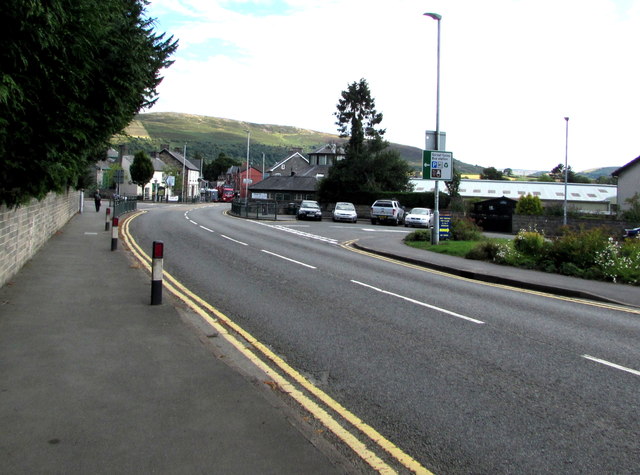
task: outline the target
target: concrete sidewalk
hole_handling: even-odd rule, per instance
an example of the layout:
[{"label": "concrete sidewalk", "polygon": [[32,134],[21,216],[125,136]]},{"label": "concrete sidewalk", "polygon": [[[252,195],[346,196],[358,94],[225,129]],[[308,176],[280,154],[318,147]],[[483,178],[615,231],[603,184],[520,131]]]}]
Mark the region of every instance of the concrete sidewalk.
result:
[{"label": "concrete sidewalk", "polygon": [[104,214],[89,209],[76,216],[39,251],[8,284],[0,289],[0,473],[258,473],[263,474],[342,473],[359,471],[324,441],[289,408],[281,400],[260,377],[230,367],[218,341],[195,329],[177,303],[165,292],[163,305],[150,306],[150,278],[129,259],[125,250],[111,251],[111,233],[104,230]]}]

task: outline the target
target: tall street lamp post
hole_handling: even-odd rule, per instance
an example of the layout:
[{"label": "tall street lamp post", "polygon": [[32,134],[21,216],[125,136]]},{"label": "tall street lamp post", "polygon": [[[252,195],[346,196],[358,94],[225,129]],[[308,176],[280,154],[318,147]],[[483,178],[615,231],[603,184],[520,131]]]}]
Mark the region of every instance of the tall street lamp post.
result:
[{"label": "tall street lamp post", "polygon": [[250,130],[247,130],[247,163],[245,181],[245,204],[248,204],[248,194],[249,174],[249,161],[250,139]]},{"label": "tall street lamp post", "polygon": [[[437,65],[436,108],[436,119],[435,142],[435,150],[440,152],[440,134],[439,119],[440,97],[440,26],[442,16],[436,13],[424,13],[424,16],[427,16],[437,21]],[[439,216],[439,180],[436,180],[435,184],[434,201],[434,222],[432,230],[432,243],[436,246],[439,242],[439,233],[440,229]]]},{"label": "tall street lamp post", "polygon": [[565,152],[564,189],[564,195],[563,218],[563,225],[567,226],[567,203],[568,181],[568,129],[569,117],[564,117],[566,123],[565,144]]}]

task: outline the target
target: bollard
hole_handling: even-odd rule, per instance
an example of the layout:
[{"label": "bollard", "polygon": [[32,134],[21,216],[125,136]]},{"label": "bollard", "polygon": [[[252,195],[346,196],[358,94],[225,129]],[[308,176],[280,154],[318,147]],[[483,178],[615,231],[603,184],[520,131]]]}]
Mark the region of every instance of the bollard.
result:
[{"label": "bollard", "polygon": [[117,249],[118,239],[118,217],[113,217],[112,220],[112,232],[111,247],[111,251],[115,251]]},{"label": "bollard", "polygon": [[110,211],[111,213],[110,207],[107,206],[106,209],[106,214],[105,227],[105,231],[107,231],[109,230],[110,216]]},{"label": "bollard", "polygon": [[163,271],[163,248],[164,246],[162,241],[153,241],[152,254],[152,271],[151,294],[151,305],[158,305],[162,304]]}]

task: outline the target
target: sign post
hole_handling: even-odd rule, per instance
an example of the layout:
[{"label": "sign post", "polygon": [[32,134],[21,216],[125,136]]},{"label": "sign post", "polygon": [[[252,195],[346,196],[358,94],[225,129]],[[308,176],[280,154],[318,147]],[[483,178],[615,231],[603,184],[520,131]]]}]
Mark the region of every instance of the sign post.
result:
[{"label": "sign post", "polygon": [[438,245],[440,238],[440,225],[439,202],[439,181],[452,181],[453,159],[451,152],[432,150],[423,150],[423,178],[426,179],[436,180],[434,196],[434,206],[435,204],[434,217],[435,221],[432,236],[432,244]]}]

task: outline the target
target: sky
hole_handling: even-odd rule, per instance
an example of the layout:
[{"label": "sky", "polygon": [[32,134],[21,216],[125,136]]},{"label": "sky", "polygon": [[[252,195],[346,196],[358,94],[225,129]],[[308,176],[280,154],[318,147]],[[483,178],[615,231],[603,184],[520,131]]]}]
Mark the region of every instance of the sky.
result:
[{"label": "sky", "polygon": [[158,89],[159,99],[149,112],[179,112],[265,124],[284,125],[338,134],[334,115],[342,91],[362,78],[367,80],[388,141],[425,149],[425,131],[436,129],[438,22],[423,14],[427,12],[440,14],[440,130],[446,132],[446,148],[458,161],[488,167],[547,171],[566,160],[574,171],[626,164],[640,154],[640,0],[163,0],[151,0],[146,15],[156,19],[155,28],[180,40],[173,65],[160,73],[165,78]]}]

